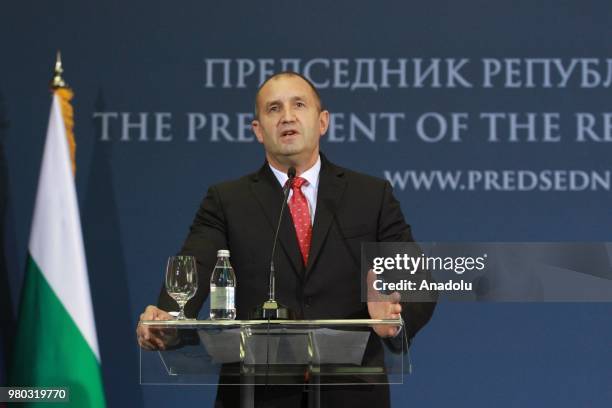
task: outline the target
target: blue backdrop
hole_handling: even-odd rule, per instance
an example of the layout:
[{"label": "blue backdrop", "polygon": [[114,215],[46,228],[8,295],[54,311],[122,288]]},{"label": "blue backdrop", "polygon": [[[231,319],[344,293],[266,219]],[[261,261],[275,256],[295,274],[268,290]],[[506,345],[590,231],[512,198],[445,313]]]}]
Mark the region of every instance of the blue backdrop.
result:
[{"label": "blue backdrop", "polygon": [[[235,178],[261,166],[264,152],[248,129],[256,87],[269,70],[298,69],[319,84],[325,105],[333,114],[332,126],[321,146],[332,162],[390,180],[419,241],[604,241],[612,239],[610,172],[612,136],[611,58],[612,8],[609,1],[395,1],[222,2],[110,1],[15,2],[4,5],[0,18],[0,180],[2,339],[7,354],[22,280],[35,192],[50,103],[47,86],[57,48],[62,50],[66,79],[76,93],[77,182],[108,406],[210,405],[215,388],[139,386],[138,355],[134,332],[139,313],[157,298],[166,256],[177,251],[206,188],[214,182]],[[434,407],[447,405],[483,407],[501,406],[609,407],[612,402],[612,303],[498,304],[442,304],[413,344],[414,372],[405,385],[392,387],[394,406]]]}]

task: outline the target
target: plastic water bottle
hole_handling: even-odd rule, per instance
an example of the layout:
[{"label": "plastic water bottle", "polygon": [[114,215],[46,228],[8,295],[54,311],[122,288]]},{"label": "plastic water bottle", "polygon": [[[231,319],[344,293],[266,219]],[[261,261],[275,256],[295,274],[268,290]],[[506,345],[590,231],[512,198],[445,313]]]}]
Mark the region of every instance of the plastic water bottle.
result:
[{"label": "plastic water bottle", "polygon": [[217,251],[217,262],[211,276],[210,285],[210,319],[215,320],[221,319],[232,320],[236,318],[235,298],[236,278],[235,273],[229,261],[230,251],[225,249]]}]

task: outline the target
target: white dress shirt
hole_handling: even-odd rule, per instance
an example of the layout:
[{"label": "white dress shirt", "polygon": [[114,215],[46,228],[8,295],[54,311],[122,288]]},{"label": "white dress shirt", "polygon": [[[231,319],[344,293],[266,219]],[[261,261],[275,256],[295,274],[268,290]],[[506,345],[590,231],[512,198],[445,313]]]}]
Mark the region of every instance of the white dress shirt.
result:
[{"label": "white dress shirt", "polygon": [[[311,226],[314,222],[314,219],[316,208],[319,178],[319,175],[321,167],[321,160],[319,155],[315,164],[299,176],[305,179],[307,181],[302,185],[301,190],[307,200],[309,207],[311,222]],[[287,174],[275,168],[269,164],[270,168],[282,187],[284,186],[288,179]],[[290,190],[288,198],[290,200],[292,196],[293,192],[294,191]]]}]

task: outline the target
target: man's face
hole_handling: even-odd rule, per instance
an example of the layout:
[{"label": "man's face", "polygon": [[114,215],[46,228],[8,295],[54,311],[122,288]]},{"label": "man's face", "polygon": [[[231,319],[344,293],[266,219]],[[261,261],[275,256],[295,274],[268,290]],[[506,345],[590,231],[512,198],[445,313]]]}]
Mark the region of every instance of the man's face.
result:
[{"label": "man's face", "polygon": [[321,110],[314,92],[306,82],[299,76],[283,75],[270,80],[260,91],[258,97],[258,118],[252,122],[252,128],[259,142],[263,143],[268,160],[274,165],[293,165],[297,166],[315,163],[319,150],[319,139],[327,130],[329,119],[329,113]]}]

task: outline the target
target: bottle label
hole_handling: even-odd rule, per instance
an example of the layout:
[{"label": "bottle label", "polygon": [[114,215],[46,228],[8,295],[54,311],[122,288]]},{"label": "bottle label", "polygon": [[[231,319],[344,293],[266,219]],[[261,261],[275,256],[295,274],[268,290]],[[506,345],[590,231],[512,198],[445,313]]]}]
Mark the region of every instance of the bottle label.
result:
[{"label": "bottle label", "polygon": [[234,287],[223,287],[211,286],[210,291],[210,308],[214,310],[230,310],[235,309],[234,295],[235,289]]}]

